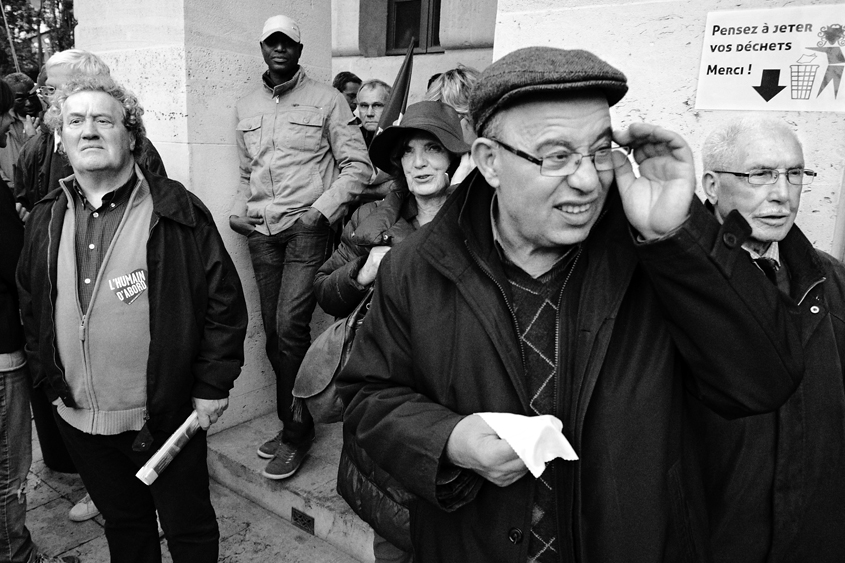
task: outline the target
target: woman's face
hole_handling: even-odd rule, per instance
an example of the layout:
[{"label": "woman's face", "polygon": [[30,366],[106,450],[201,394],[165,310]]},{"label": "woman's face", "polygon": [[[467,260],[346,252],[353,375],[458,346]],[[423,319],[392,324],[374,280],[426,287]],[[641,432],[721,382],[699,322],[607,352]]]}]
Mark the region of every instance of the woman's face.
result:
[{"label": "woman's face", "polygon": [[443,145],[431,134],[420,131],[412,135],[405,145],[401,160],[404,175],[411,193],[418,197],[435,197],[443,194],[450,185],[450,180],[447,173],[450,163],[450,155]]}]

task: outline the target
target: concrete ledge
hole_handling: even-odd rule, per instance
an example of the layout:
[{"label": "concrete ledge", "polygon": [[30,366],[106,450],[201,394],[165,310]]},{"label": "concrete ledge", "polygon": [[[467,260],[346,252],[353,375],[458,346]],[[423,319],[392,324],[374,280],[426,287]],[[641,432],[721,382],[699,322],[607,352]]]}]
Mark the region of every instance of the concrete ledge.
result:
[{"label": "concrete ledge", "polygon": [[269,414],[217,433],[208,439],[209,450],[208,459],[209,470],[213,479],[242,496],[286,520],[292,521],[293,508],[313,519],[315,535],[360,561],[366,563],[373,562],[372,544],[373,534],[369,526],[359,519],[335,490],[337,471],[342,441],[341,424],[317,425],[317,439],[299,471],[291,478],[279,481],[270,480],[260,475],[267,462],[256,455],[256,448],[280,429],[280,424],[275,414]]}]

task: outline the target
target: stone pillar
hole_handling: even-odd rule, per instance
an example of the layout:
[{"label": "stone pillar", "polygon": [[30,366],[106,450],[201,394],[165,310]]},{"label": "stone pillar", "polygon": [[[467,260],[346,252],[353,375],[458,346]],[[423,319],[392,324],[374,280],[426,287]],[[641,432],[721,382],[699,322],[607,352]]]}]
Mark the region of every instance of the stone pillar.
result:
[{"label": "stone pillar", "polygon": [[[230,396],[230,408],[213,428],[217,431],[275,410],[275,377],[265,354],[258,296],[245,239],[228,228],[228,217],[239,182],[238,161],[235,144],[235,102],[260,84],[261,74],[266,70],[258,44],[263,21],[281,12],[299,21],[304,46],[302,63],[311,77],[328,83],[331,79],[331,21],[330,0],[290,0],[284,4],[262,0],[147,0],[116,2],[111,0],[75,0],[77,46],[100,55],[111,67],[113,77],[136,93],[143,105],[148,136],[160,152],[169,176],[181,182],[202,199],[212,213],[238,270],[246,293],[250,319],[245,349],[247,362]],[[325,325],[325,316],[319,310],[312,325],[317,331]]]}]

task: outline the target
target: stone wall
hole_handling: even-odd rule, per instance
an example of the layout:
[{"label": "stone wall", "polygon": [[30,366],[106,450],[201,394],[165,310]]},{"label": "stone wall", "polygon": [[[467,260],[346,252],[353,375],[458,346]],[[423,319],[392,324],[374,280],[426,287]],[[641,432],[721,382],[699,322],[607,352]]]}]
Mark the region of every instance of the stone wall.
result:
[{"label": "stone wall", "polygon": [[[181,182],[200,197],[213,214],[219,230],[239,272],[245,291],[250,314],[244,369],[231,394],[230,408],[213,430],[218,431],[275,410],[275,377],[264,352],[264,337],[256,287],[245,239],[228,229],[228,219],[239,182],[238,161],[235,143],[235,101],[260,85],[260,78],[266,67],[260,54],[259,37],[264,20],[281,12],[299,21],[304,47],[302,63],[311,77],[327,82],[331,80],[331,14],[329,1],[293,0],[283,3],[258,0],[135,0],[124,2],[109,0],[75,0],[77,47],[95,52],[111,66],[113,76],[136,93],[145,109],[145,123],[149,136],[161,154],[169,176]],[[327,325],[328,317],[318,310],[312,328],[316,333]]]}]

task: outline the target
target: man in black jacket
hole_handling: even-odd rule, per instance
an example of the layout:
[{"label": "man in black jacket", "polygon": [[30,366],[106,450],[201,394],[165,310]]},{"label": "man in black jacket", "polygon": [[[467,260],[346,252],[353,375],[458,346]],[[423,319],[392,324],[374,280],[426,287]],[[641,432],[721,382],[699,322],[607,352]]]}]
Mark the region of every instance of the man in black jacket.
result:
[{"label": "man in black jacket", "polygon": [[[205,431],[228,407],[228,396],[242,365],[247,313],[240,280],[207,208],[179,183],[149,173],[136,163],[145,132],[137,99],[109,78],[83,78],[69,81],[53,97],[45,121],[59,133],[75,174],[35,205],[27,225],[25,242],[17,277],[29,359],[35,385],[43,386],[53,405],[53,416],[89,493],[104,517],[112,562],[158,562],[161,556],[155,516],[158,512],[174,562],[217,562],[219,533],[209,495]],[[202,428],[150,487],[135,478],[135,473],[194,410]]]},{"label": "man in black jacket", "polygon": [[814,180],[816,173],[806,168],[802,147],[795,133],[782,120],[734,119],[710,134],[703,147],[703,188],[717,218],[721,222],[735,208],[753,229],[743,248],[763,273],[757,279],[760,286],[776,286],[797,303],[802,321],[802,338],[806,368],[802,383],[785,404],[773,412],[728,421],[691,397],[689,401],[697,433],[710,516],[711,542],[716,562],[789,562],[794,561],[845,562],[845,390],[843,386],[843,356],[845,345],[845,269],[839,261],[816,249],[794,223],[803,188]]},{"label": "man in black jacket", "polygon": [[[696,181],[691,150],[679,135],[642,122],[614,132],[608,109],[627,93],[626,76],[590,52],[534,47],[513,51],[484,70],[473,93],[470,112],[478,134],[471,153],[478,168],[460,186],[433,221],[389,253],[380,266],[372,305],[338,385],[347,408],[343,423],[375,462],[421,498],[410,506],[414,561],[553,562],[707,561],[706,518],[696,468],[681,465],[689,449],[683,403],[685,389],[726,417],[765,412],[781,406],[799,384],[804,363],[793,305],[773,287],[754,287],[759,273],[740,248],[749,231],[741,216],[732,213],[721,226],[693,196]],[[559,425],[579,460],[549,459],[546,441],[564,442]],[[641,175],[637,178],[623,148],[614,149],[613,141],[633,152]]]}]

